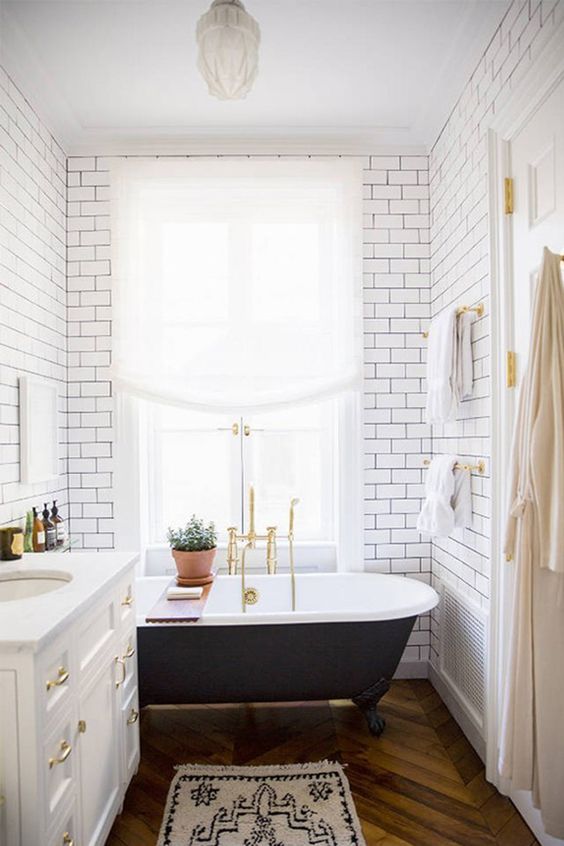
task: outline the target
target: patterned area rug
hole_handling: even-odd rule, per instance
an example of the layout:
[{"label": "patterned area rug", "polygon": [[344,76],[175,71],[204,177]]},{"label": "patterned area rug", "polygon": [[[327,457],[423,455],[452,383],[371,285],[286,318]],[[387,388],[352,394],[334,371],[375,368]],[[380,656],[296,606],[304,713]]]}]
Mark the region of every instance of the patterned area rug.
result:
[{"label": "patterned area rug", "polygon": [[365,846],[348,783],[340,764],[326,761],[301,765],[246,767],[221,767],[193,765],[179,766],[170,788],[165,812],[157,846],[295,846]]}]

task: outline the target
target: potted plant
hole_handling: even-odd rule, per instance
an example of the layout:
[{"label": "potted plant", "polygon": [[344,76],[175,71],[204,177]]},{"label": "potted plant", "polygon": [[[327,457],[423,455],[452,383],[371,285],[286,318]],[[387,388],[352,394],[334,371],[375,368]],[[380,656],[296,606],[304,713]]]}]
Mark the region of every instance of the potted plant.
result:
[{"label": "potted plant", "polygon": [[215,526],[212,521],[206,526],[201,518],[192,515],[184,528],[173,529],[169,527],[167,536],[180,578],[193,580],[200,579],[205,579],[210,576],[217,546],[217,536]]}]

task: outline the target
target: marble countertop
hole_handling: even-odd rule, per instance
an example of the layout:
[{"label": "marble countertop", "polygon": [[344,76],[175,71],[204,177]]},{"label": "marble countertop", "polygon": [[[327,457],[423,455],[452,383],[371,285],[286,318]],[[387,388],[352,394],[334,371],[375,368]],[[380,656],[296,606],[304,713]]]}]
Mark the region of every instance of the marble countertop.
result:
[{"label": "marble countertop", "polygon": [[0,579],[5,578],[8,573],[40,572],[45,575],[63,573],[70,574],[72,579],[55,590],[33,597],[0,602],[0,652],[13,651],[37,651],[63,630],[114,583],[118,581],[125,571],[138,560],[138,552],[85,552],[26,554],[18,561],[0,561]]}]

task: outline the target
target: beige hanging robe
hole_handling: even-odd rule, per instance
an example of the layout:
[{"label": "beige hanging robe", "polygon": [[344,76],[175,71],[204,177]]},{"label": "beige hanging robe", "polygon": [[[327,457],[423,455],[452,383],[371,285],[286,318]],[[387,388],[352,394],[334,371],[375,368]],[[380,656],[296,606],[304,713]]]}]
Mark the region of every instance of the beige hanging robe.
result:
[{"label": "beige hanging robe", "polygon": [[504,699],[499,766],[501,775],[510,779],[514,790],[532,790],[534,803],[540,810],[547,834],[564,839],[564,289],[561,278],[560,257],[545,249],[535,295],[528,367],[522,383],[513,446],[510,514],[507,529],[505,552],[513,561],[515,576],[508,669]]}]

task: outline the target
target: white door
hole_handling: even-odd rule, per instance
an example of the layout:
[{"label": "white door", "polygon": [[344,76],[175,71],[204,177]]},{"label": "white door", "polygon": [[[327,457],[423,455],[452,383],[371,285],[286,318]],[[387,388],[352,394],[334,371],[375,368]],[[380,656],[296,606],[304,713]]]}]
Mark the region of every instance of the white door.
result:
[{"label": "white door", "polygon": [[537,274],[545,245],[555,253],[564,254],[564,79],[545,101],[511,143],[511,168],[514,180],[515,206],[513,217],[514,315],[514,348],[517,354],[517,376],[519,385],[527,358],[533,293]]},{"label": "white door", "polygon": [[106,657],[99,668],[92,675],[79,694],[79,718],[83,723],[83,731],[79,734],[77,743],[80,765],[80,788],[82,819],[82,833],[81,846],[99,846],[103,842],[102,833],[107,834],[119,806],[121,795],[120,739],[119,722],[120,693],[115,681],[114,662],[113,657]]},{"label": "white door", "polygon": [[[512,242],[513,284],[512,294],[511,345],[516,354],[516,389],[512,389],[513,411],[506,427],[504,453],[508,457],[517,405],[517,400],[528,357],[534,291],[545,245],[556,254],[564,254],[564,80],[562,80],[547,97],[512,140],[510,146],[510,160],[511,174],[514,180],[514,212],[512,218],[513,237]],[[506,666],[513,587],[513,567],[502,566],[500,619],[502,668]],[[533,809],[530,795],[522,792],[512,794],[513,799],[532,827],[543,846],[551,846],[562,843],[544,834],[538,813]],[[503,537],[506,512],[506,500],[502,504],[502,517],[501,536]],[[556,654],[546,660],[561,661],[561,656]]]}]

